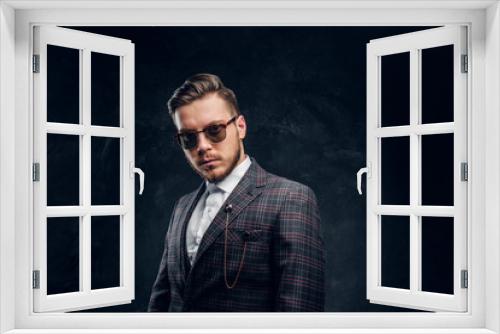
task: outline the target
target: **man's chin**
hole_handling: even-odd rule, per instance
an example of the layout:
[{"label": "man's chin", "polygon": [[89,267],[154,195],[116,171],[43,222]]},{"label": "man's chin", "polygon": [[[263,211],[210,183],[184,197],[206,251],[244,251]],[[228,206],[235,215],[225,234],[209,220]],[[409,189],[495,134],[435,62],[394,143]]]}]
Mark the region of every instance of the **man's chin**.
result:
[{"label": "man's chin", "polygon": [[219,172],[217,167],[208,171],[205,171],[205,169],[202,173],[203,178],[204,178],[208,181],[214,183],[212,182],[217,182],[223,179],[223,173]]}]

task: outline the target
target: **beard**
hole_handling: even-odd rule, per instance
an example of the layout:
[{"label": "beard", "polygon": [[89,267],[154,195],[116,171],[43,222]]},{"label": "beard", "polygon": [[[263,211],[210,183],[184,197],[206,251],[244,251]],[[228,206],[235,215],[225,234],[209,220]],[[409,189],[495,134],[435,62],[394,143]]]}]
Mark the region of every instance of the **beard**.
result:
[{"label": "beard", "polygon": [[240,158],[241,152],[241,147],[242,146],[238,145],[234,156],[232,156],[228,167],[221,175],[207,174],[202,171],[199,169],[189,160],[188,161],[192,169],[203,179],[208,181],[212,183],[221,181],[222,180],[232,172],[233,170],[237,165]]}]

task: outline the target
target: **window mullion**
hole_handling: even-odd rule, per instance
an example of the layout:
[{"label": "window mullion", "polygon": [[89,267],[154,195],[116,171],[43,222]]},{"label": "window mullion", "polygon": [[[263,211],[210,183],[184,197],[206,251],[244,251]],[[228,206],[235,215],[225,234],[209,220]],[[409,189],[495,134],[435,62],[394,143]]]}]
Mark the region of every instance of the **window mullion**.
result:
[{"label": "window mullion", "polygon": [[453,217],[456,211],[454,207],[446,206],[419,206],[397,205],[376,205],[373,209],[373,213],[380,215],[400,215],[407,216],[413,214],[419,216],[449,217]]},{"label": "window mullion", "polygon": [[411,134],[426,135],[436,134],[453,133],[455,128],[454,122],[445,122],[441,123],[435,123],[423,124],[407,125],[399,126],[383,127],[375,129],[375,135],[380,138],[389,137],[394,137],[407,136]]},{"label": "window mullion", "polygon": [[82,153],[82,172],[83,182],[82,193],[83,193],[82,202],[85,212],[83,217],[80,232],[80,267],[81,265],[80,279],[82,283],[82,291],[90,294],[91,286],[91,218],[90,212],[91,202],[91,136],[90,132],[91,116],[91,55],[90,50],[84,49],[82,55],[82,74],[81,78],[82,96],[82,122],[84,129]]},{"label": "window mullion", "polygon": [[[410,214],[410,290],[414,292],[419,291],[421,273],[420,266],[421,259],[420,247],[421,243],[420,236],[419,216],[414,213]],[[420,87],[419,58],[419,52],[417,48],[410,51],[410,128],[414,130],[419,123],[419,91]],[[413,131],[410,135],[410,207],[415,209],[419,204],[420,182],[420,162],[419,135]]]},{"label": "window mullion", "polygon": [[[105,126],[101,126],[91,125],[90,128],[85,126],[81,124],[74,124],[51,122],[46,122],[46,132],[52,134],[80,135],[81,136],[85,134],[90,132],[91,136],[107,137],[116,138],[124,138],[127,134],[125,129]],[[81,118],[79,122],[82,122]]]}]

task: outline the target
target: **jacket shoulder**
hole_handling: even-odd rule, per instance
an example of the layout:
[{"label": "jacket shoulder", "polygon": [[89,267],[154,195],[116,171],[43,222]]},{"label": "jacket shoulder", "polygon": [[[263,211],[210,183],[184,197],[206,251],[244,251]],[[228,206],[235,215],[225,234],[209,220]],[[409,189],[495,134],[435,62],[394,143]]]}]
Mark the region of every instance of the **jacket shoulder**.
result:
[{"label": "jacket shoulder", "polygon": [[295,194],[302,194],[315,197],[314,192],[310,187],[297,181],[291,180],[287,178],[273,174],[268,172],[267,175],[267,182],[266,187],[270,189],[276,190],[280,190],[286,195],[290,193]]}]

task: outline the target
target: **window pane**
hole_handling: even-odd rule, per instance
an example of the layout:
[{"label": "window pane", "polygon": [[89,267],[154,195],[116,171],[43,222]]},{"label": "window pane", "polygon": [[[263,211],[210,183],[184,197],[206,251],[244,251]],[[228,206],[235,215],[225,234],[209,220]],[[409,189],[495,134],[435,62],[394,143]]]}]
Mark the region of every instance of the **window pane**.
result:
[{"label": "window pane", "polygon": [[405,137],[381,138],[381,204],[402,205],[409,205],[410,195],[409,187],[410,183],[410,142],[409,137]]},{"label": "window pane", "polygon": [[453,249],[454,245],[453,238],[454,226],[452,217],[422,217],[422,291],[453,294],[453,264]]},{"label": "window pane", "polygon": [[79,217],[60,217],[56,218],[47,218],[47,294],[53,294],[73,292],[79,291]]},{"label": "window pane", "polygon": [[421,151],[422,161],[422,205],[433,205],[454,206],[454,186],[453,181],[454,177],[453,150],[453,142],[454,138],[453,134],[439,134],[437,135],[426,135],[422,136],[422,147]]},{"label": "window pane", "polygon": [[50,45],[47,45],[47,121],[52,122],[72,123],[77,124],[80,122],[80,90],[79,86],[80,74],[80,60],[79,58],[80,50]]},{"label": "window pane", "polygon": [[91,219],[92,222],[91,227],[91,289],[99,289],[120,286],[120,216],[93,216]]},{"label": "window pane", "polygon": [[453,122],[454,78],[453,68],[454,66],[453,45],[444,46],[426,49],[422,49],[422,67],[421,71],[422,79],[422,123]]},{"label": "window pane", "polygon": [[91,55],[91,113],[92,125],[96,125],[120,127],[120,56],[115,56],[92,52]]},{"label": "window pane", "polygon": [[410,224],[408,216],[381,216],[381,243],[382,247],[381,262],[381,280],[382,286],[389,287],[408,289],[410,288]]},{"label": "window pane", "polygon": [[92,137],[91,142],[91,189],[92,205],[120,205],[120,138],[96,137]]},{"label": "window pane", "polygon": [[79,136],[73,135],[47,134],[47,206],[79,205]]},{"label": "window pane", "polygon": [[396,54],[383,56],[381,58],[381,127],[389,126],[408,125],[410,121],[410,52]]}]

